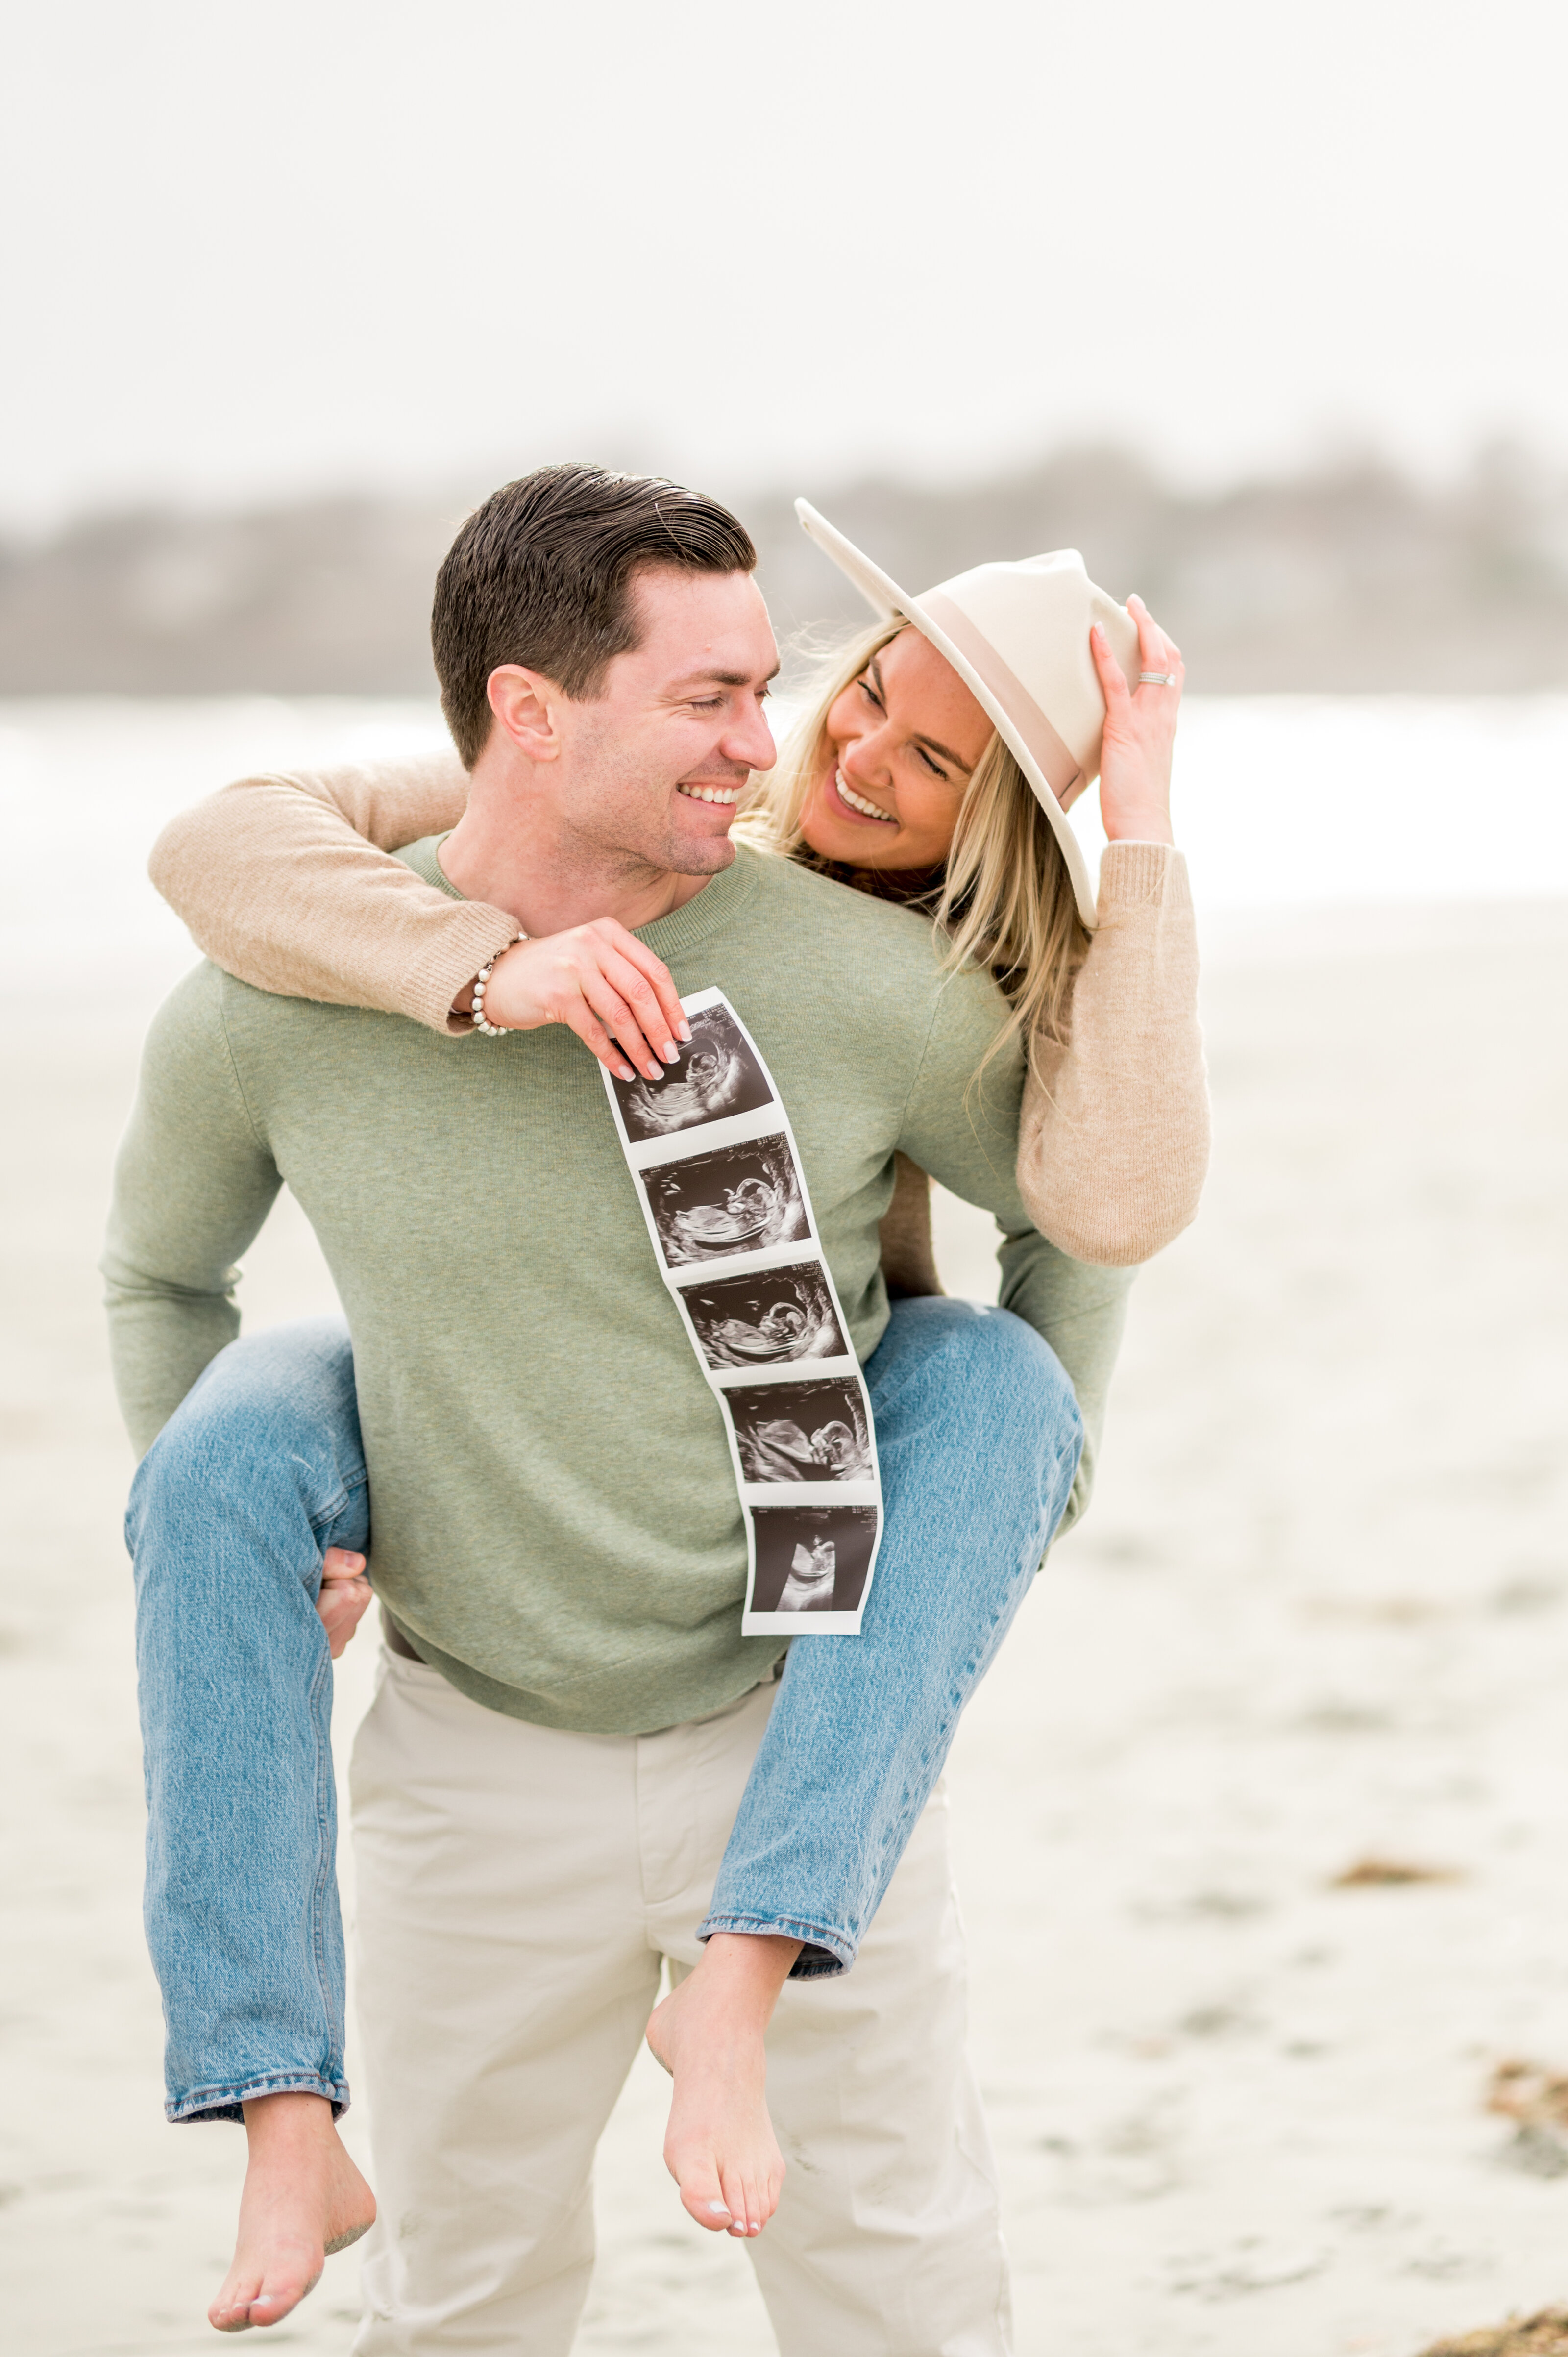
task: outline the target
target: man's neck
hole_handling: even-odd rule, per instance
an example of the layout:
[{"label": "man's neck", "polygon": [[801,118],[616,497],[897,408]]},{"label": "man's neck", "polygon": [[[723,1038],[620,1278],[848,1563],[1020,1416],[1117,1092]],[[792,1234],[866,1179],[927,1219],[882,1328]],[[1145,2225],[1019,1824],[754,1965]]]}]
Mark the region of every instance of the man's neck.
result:
[{"label": "man's neck", "polygon": [[464,816],[440,848],[439,864],[449,881],[467,899],[483,901],[514,915],[521,931],[535,939],[610,916],[632,931],[655,921],[690,901],[713,878],[659,868],[621,851],[587,841],[564,822],[544,796],[521,790],[516,779],[498,782],[477,773]]}]

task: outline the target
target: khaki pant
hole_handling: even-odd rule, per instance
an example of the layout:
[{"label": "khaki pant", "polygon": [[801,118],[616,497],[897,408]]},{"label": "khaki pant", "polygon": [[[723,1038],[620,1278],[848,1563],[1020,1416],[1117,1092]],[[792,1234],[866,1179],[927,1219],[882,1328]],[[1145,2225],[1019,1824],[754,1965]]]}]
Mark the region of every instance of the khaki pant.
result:
[{"label": "khaki pant", "polygon": [[[591,2171],[596,2145],[634,2058],[667,1956],[678,1976],[698,1960],[695,1933],[775,1691],[770,1685],[713,1718],[639,1738],[553,1732],[485,1710],[422,1663],[388,1657],[355,1750],[352,1779],[359,1898],[359,1985],[381,2217],[366,2269],[367,2313],[354,2346],[360,2357],[433,2357],[437,2351],[565,2357],[585,2304],[594,2255]],[[1009,2349],[1007,2279],[993,2158],[965,2051],[965,1964],[940,1792],[921,1820],[851,1974],[786,1987],[768,2036],[768,2100],[788,2169],[779,2212],[748,2249],[784,2357],[992,2357]],[[670,2185],[671,2231],[686,2224]]]}]

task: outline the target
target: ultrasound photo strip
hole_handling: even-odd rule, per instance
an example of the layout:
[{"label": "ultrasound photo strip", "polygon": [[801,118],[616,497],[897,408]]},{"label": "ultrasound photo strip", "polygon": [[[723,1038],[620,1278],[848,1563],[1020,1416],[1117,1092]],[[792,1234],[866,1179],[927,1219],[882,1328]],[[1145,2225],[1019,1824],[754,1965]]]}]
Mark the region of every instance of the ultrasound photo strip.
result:
[{"label": "ultrasound photo strip", "polygon": [[724,993],[713,988],[682,999],[693,1037],[660,1082],[621,1082],[605,1071],[606,1092],[660,1273],[686,1325],[699,1365],[720,1404],[747,1534],[748,1573],[743,1634],[858,1634],[880,1544],[883,1512],[872,1407],[818,1234],[800,1158],[786,1109],[756,1043]]},{"label": "ultrasound photo strip", "polygon": [[668,1271],[729,1261],[776,1247],[811,1241],[814,1232],[805,1185],[790,1136],[781,1128],[763,1137],[707,1150],[692,1150],[639,1170],[656,1249]]},{"label": "ultrasound photo strip", "polygon": [[869,1407],[859,1374],[820,1377],[806,1383],[759,1382],[726,1386],[719,1394],[733,1433],[745,1493],[757,1502],[779,1503],[779,1489],[822,1491],[845,1500],[875,1482]]},{"label": "ultrasound photo strip", "polygon": [[692,1036],[657,1082],[638,1077],[625,1083],[607,1073],[613,1110],[623,1144],[631,1146],[711,1126],[779,1103],[771,1079],[757,1050],[722,995],[715,991],[694,995],[685,1002]]}]

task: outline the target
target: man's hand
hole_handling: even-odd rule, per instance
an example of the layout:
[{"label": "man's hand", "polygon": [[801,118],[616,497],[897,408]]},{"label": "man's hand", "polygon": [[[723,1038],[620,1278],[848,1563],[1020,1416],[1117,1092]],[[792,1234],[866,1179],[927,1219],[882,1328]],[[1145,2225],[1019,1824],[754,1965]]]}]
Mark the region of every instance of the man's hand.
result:
[{"label": "man's hand", "polygon": [[321,1584],[316,1607],[328,1635],[331,1658],[337,1661],[350,1641],[374,1595],[365,1573],[366,1558],[336,1547],[325,1551]]},{"label": "man's hand", "polygon": [[658,1080],[691,1034],[673,980],[665,965],[617,920],[606,918],[554,934],[516,943],[497,958],[484,996],[487,1019],[508,1029],[527,1030],[556,1021],[569,1026],[612,1074],[628,1082],[636,1077],[632,1064],[650,1079]]}]

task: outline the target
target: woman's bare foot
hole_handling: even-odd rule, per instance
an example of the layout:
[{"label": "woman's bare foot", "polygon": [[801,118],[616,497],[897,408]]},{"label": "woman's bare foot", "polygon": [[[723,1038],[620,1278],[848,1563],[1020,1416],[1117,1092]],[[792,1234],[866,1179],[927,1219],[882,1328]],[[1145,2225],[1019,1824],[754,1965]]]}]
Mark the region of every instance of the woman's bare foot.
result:
[{"label": "woman's bare foot", "polygon": [[339,2139],[326,2099],[306,2093],[279,2093],[243,2104],[250,2149],[235,2254],[229,2274],[209,2311],[209,2321],[220,2331],[233,2332],[274,2324],[290,2312],[318,2281],[326,2257],[357,2241],[375,2221],[375,2199]]},{"label": "woman's bare foot", "polygon": [[774,1937],[720,1933],[709,1940],[698,1964],[654,2010],[646,2033],[649,2048],[675,2082],[663,2155],[689,2214],[705,2228],[744,2238],[757,2234],[776,2210],[785,2169],[767,2109],[765,2033],[780,1989],[800,1951],[800,1943]]}]

